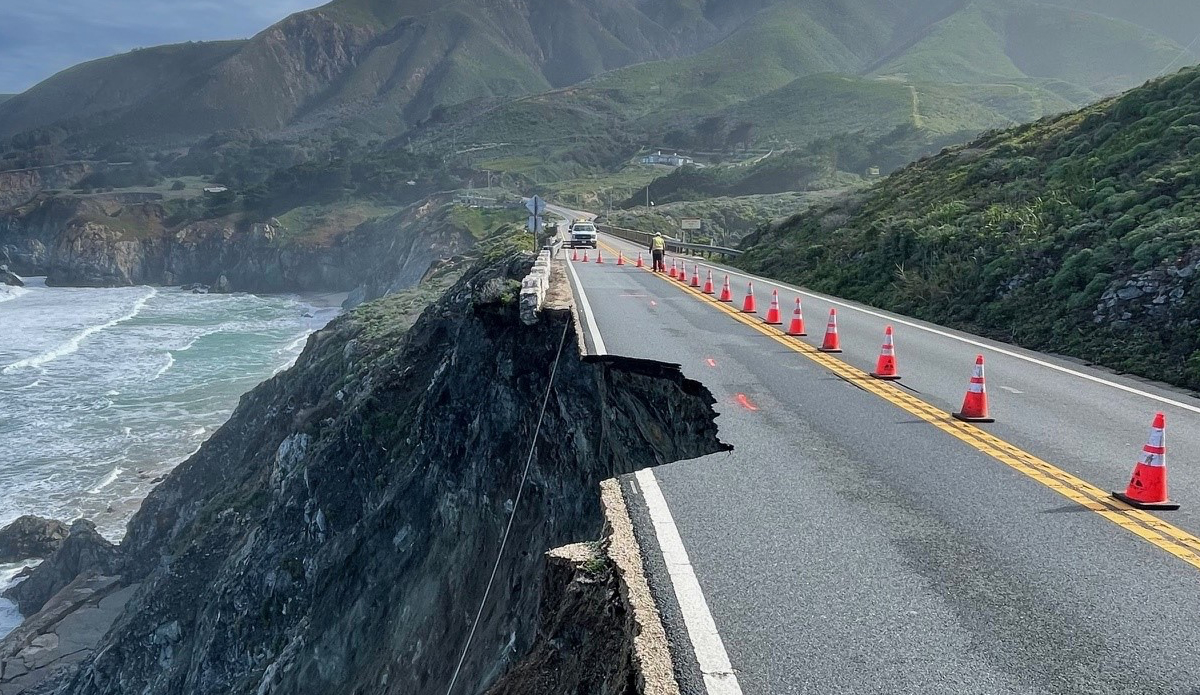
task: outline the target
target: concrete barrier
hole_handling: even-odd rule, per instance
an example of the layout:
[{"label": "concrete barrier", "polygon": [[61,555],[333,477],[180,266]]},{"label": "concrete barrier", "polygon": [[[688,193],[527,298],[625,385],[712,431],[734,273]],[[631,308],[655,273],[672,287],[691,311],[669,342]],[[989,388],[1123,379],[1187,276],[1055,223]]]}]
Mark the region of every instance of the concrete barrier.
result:
[{"label": "concrete barrier", "polygon": [[538,313],[541,309],[545,300],[550,281],[551,269],[551,251],[547,248],[539,254],[532,269],[523,281],[520,297],[520,310],[522,322],[528,326],[538,322]]}]

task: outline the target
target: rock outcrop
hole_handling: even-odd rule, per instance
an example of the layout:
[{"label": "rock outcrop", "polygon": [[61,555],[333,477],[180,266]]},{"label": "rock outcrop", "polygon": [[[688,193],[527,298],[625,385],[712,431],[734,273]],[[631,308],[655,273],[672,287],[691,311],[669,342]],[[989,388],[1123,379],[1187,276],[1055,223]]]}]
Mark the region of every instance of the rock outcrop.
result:
[{"label": "rock outcrop", "polygon": [[632,646],[627,627],[631,621],[621,598],[619,582],[613,564],[597,544],[580,543],[552,550],[547,555],[547,570],[537,642],[522,662],[488,690],[486,695],[559,695],[563,693],[587,693],[591,695],[634,695],[638,693],[632,660]]},{"label": "rock outcrop", "polygon": [[90,162],[74,162],[60,165],[4,171],[0,171],[0,210],[23,204],[44,191],[73,187],[95,170],[95,164]]},{"label": "rock outcrop", "polygon": [[24,283],[22,279],[8,269],[7,265],[0,265],[0,283],[8,286],[23,287]]},{"label": "rock outcrop", "polygon": [[[491,252],[492,261],[469,271],[413,324],[414,293],[400,293],[363,306],[314,335],[296,365],[245,395],[229,422],[152,492],[128,526],[119,586],[139,586],[110,630],[78,665],[40,691],[75,695],[253,693],[328,694],[370,693],[442,694],[481,605],[481,620],[459,676],[462,692],[480,692],[520,661],[536,640],[546,549],[599,536],[604,521],[597,492],[601,481],[632,470],[719,451],[711,394],[671,365],[613,357],[582,359],[569,311],[546,312],[533,327],[520,321],[518,292],[533,260],[529,254]],[[483,601],[491,564],[500,557],[492,593]],[[513,522],[504,554],[498,552],[510,516]]]},{"label": "rock outcrop", "polygon": [[74,522],[60,548],[44,562],[37,566],[27,578],[4,592],[3,596],[15,602],[23,614],[30,615],[40,610],[54,595],[80,577],[97,575],[108,576],[117,574],[123,562],[119,549],[99,534],[92,522],[80,519]]},{"label": "rock outcrop", "polygon": [[1200,251],[1193,251],[1186,256],[1166,265],[1114,280],[1105,291],[1093,313],[1093,323],[1106,324],[1119,330],[1137,326],[1177,329],[1181,331],[1193,330],[1200,325],[1200,317],[1197,313],[1197,299],[1193,292],[1200,266]]},{"label": "rock outcrop", "polygon": [[69,532],[68,527],[61,522],[26,514],[0,530],[0,563],[12,563],[30,559],[43,559],[51,555],[61,547]]}]

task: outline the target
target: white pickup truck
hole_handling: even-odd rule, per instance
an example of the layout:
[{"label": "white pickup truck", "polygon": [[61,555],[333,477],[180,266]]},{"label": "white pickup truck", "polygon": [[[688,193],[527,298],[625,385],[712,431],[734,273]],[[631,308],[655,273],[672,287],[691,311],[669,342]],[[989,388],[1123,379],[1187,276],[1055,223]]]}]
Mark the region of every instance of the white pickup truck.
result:
[{"label": "white pickup truck", "polygon": [[598,248],[598,237],[595,225],[591,222],[581,220],[572,223],[568,228],[567,237],[564,243],[565,246],[571,248],[589,247],[593,249]]}]

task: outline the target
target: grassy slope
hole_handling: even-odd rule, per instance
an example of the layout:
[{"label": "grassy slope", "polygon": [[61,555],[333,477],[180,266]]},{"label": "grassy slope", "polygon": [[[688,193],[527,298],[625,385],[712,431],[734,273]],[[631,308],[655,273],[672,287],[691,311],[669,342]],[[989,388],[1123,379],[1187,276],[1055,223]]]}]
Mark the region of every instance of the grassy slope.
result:
[{"label": "grassy slope", "polygon": [[1193,68],[1085,110],[995,134],[910,166],[865,193],[801,216],[748,238],[744,267],[850,298],[1038,348],[1064,352],[1144,375],[1200,389],[1200,298],[1185,281],[1182,295],[1160,305],[1136,303],[1125,319],[1110,315],[1101,297],[1143,273],[1182,267],[1200,256],[1200,71]]},{"label": "grassy slope", "polygon": [[1140,25],[1098,14],[1017,0],[976,1],[939,23],[921,40],[874,70],[875,75],[899,75],[918,82],[989,84],[1043,78],[1071,83],[1094,95],[1117,93],[1153,76],[1180,54],[1182,46]]},{"label": "grassy slope", "polygon": [[[636,142],[653,141],[670,127],[687,129],[708,115],[719,114],[731,122],[755,122],[758,142],[771,147],[800,146],[838,134],[855,133],[874,139],[908,124],[918,128],[912,155],[935,150],[948,140],[959,142],[985,130],[1013,125],[1079,107],[1116,88],[1126,88],[1155,73],[1178,47],[1160,36],[1122,20],[1019,0],[969,3],[923,30],[918,23],[888,37],[888,24],[876,15],[848,28],[848,18],[871,16],[872,3],[843,0],[834,8],[798,0],[774,5],[718,44],[694,56],[642,64],[607,73],[579,85],[500,106],[456,124],[456,142],[518,144],[497,152],[494,158],[522,162],[526,171],[531,153],[544,161],[572,157],[581,136],[619,129]],[[537,179],[570,171],[542,166]],[[892,53],[884,57],[871,53],[871,48]]]},{"label": "grassy slope", "polygon": [[88,62],[72,67],[5,101],[0,114],[0,137],[56,123],[66,114],[76,118],[88,118],[169,91],[195,74],[202,73],[230,56],[245,43],[240,41],[225,41],[181,44],[136,50],[125,54]]},{"label": "grassy slope", "polygon": [[616,210],[603,216],[603,221],[608,224],[646,231],[657,231],[678,238],[681,234],[679,219],[684,218],[701,218],[703,228],[698,232],[687,232],[688,241],[734,245],[739,239],[760,226],[781,220],[826,198],[828,194],[818,193],[790,193],[735,197],[722,197],[699,201],[678,202],[655,206],[652,210],[644,207],[627,210]]},{"label": "grassy slope", "polygon": [[[0,108],[1,135],[62,122],[75,131],[96,129],[93,139],[203,135],[220,129],[255,128],[267,131],[345,123],[358,130],[394,134],[427,115],[434,107],[482,97],[509,97],[565,85],[613,68],[709,45],[714,30],[704,25],[682,28],[683,35],[662,37],[662,29],[641,11],[664,1],[521,0],[510,4],[482,0],[405,0],[339,0],[319,8],[293,15],[246,41],[227,44],[227,49],[206,63],[192,57],[203,50],[190,45],[149,49],[141,60],[131,54],[99,61],[54,77],[31,90],[24,110],[9,103]],[[190,61],[174,58],[183,51]]]}]

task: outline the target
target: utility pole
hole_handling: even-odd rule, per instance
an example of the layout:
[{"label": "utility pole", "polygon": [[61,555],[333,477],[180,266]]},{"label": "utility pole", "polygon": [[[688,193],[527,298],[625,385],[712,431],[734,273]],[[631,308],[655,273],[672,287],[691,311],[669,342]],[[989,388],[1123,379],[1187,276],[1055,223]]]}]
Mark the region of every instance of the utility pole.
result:
[{"label": "utility pole", "polygon": [[648,184],[646,187],[646,207],[649,208],[650,206],[650,187]]}]

